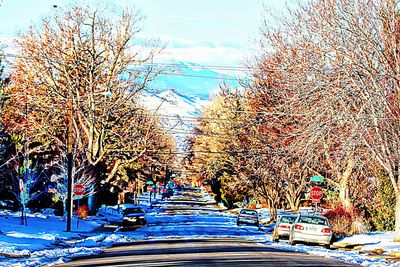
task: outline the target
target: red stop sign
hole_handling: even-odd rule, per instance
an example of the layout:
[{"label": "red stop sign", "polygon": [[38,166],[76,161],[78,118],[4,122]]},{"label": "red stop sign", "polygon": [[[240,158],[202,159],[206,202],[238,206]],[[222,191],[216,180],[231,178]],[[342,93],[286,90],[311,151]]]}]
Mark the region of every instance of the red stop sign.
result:
[{"label": "red stop sign", "polygon": [[85,192],[85,186],[84,188],[83,184],[75,184],[74,186],[74,190],[73,190],[75,194],[76,195],[80,196],[84,194]]},{"label": "red stop sign", "polygon": [[147,191],[152,191],[153,188],[150,184],[147,188]]},{"label": "red stop sign", "polygon": [[310,194],[313,199],[320,199],[322,198],[324,194],[321,188],[319,187],[314,187],[310,190]]}]

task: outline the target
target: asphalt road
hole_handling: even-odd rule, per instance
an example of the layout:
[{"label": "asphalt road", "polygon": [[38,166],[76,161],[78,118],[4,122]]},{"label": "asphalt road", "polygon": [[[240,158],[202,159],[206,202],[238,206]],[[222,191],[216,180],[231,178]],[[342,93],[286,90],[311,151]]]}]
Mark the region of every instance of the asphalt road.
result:
[{"label": "asphalt road", "polygon": [[129,245],[115,247],[108,249],[103,253],[95,257],[89,257],[79,258],[73,261],[59,266],[84,266],[88,267],[97,266],[351,266],[351,265],[325,258],[294,252],[287,252],[239,238],[235,239],[209,238],[205,239],[147,240],[140,240]]},{"label": "asphalt road", "polygon": [[254,243],[250,241],[241,239],[218,239],[208,238],[199,240],[187,239],[165,240],[142,240],[126,246],[119,246],[108,249],[103,253],[95,257],[89,257],[79,258],[71,262],[58,266],[84,266],[88,267],[97,266],[353,266],[348,264],[325,258],[294,252],[287,252],[271,248],[267,246]]},{"label": "asphalt road", "polygon": [[[77,258],[70,262],[57,266],[194,266],[353,266],[338,261],[322,257],[308,255],[303,253],[281,250],[267,244],[262,244],[241,237],[251,234],[255,237],[267,234],[256,227],[237,227],[235,217],[230,216],[224,211],[219,211],[214,202],[204,201],[198,193],[191,191],[185,192],[177,192],[174,197],[166,200],[156,208],[160,209],[153,216],[149,216],[150,221],[146,226],[136,230],[135,235],[143,238],[136,240],[130,244],[113,247],[96,256],[88,256]],[[228,238],[222,238],[220,233],[227,234]]]}]

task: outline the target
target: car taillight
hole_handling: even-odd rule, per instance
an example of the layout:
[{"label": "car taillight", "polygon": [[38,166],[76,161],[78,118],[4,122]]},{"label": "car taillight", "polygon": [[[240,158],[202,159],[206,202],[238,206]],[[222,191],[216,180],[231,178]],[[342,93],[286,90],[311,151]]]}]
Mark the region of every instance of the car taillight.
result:
[{"label": "car taillight", "polygon": [[301,225],[296,224],[294,227],[295,229],[300,230],[304,230],[304,227]]},{"label": "car taillight", "polygon": [[239,218],[245,218],[245,216],[244,215],[240,215]]},{"label": "car taillight", "polygon": [[280,225],[277,227],[281,228],[290,229],[290,226],[286,225]]},{"label": "car taillight", "polygon": [[331,229],[329,228],[324,228],[320,231],[323,233],[330,233],[331,231]]}]

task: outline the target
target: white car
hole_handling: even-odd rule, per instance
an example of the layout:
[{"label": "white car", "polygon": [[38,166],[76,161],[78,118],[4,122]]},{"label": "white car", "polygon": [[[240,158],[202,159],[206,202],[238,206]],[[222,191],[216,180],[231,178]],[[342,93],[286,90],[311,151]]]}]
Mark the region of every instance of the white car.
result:
[{"label": "white car", "polygon": [[259,218],[258,213],[256,210],[248,209],[242,209],[239,213],[237,217],[237,225],[239,226],[242,224],[247,224],[257,226],[259,225]]},{"label": "white car", "polygon": [[108,223],[124,227],[124,228],[144,225],[147,223],[146,219],[146,215],[145,211],[141,207],[131,204],[119,204],[121,205],[109,206],[104,206],[106,205],[101,206],[97,213],[98,216],[105,218]]},{"label": "white car", "polygon": [[307,215],[299,214],[295,221],[290,230],[289,241],[290,244],[293,245],[297,242],[302,242],[317,243],[329,247],[331,242],[332,234],[332,230],[328,220],[326,217],[314,215]]},{"label": "white car", "polygon": [[278,241],[280,238],[285,237],[289,237],[290,233],[290,230],[298,215],[296,214],[288,214],[290,215],[285,214],[278,217],[278,221],[275,225],[272,237],[272,241]]}]

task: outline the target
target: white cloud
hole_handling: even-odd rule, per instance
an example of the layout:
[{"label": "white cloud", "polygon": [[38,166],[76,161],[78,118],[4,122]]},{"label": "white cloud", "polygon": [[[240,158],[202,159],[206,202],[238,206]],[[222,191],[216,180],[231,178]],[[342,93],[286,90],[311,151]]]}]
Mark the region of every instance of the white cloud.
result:
[{"label": "white cloud", "polygon": [[235,42],[218,42],[211,40],[194,41],[186,38],[177,38],[167,35],[158,36],[158,39],[166,44],[166,48],[161,55],[157,57],[157,61],[167,62],[174,61],[190,62],[205,65],[239,66],[244,57],[246,48]]},{"label": "white cloud", "polygon": [[[170,36],[160,36],[159,40],[167,45],[160,55],[157,55],[154,61],[163,63],[168,62],[187,62],[202,65],[209,65],[222,66],[237,67],[241,66],[246,54],[245,49],[238,44],[234,43],[206,41],[195,42],[189,39],[183,38],[174,38]],[[223,70],[215,68],[214,71],[235,76],[240,73],[222,69]],[[136,49],[142,50],[142,52],[148,51],[149,47],[144,49],[139,44],[134,47]]]},{"label": "white cloud", "polygon": [[219,46],[215,47],[197,46],[193,46],[191,47],[181,47],[175,48],[167,47],[163,52],[158,58],[158,60],[163,62],[167,61],[177,61],[190,62],[205,65],[232,66],[239,66],[244,56],[244,52],[240,49],[236,48]]}]

